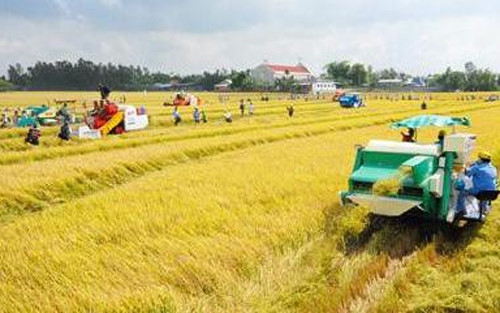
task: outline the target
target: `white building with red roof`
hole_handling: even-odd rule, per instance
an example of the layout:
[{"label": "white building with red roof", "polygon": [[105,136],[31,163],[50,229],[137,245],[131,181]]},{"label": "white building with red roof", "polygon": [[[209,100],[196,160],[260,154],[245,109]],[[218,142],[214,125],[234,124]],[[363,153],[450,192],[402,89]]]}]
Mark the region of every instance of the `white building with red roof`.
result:
[{"label": "white building with red roof", "polygon": [[314,77],[307,67],[300,63],[294,66],[286,65],[271,64],[266,62],[251,70],[250,73],[251,77],[257,82],[269,85],[273,85],[276,79],[287,78],[292,78],[300,82],[311,82],[314,78]]}]

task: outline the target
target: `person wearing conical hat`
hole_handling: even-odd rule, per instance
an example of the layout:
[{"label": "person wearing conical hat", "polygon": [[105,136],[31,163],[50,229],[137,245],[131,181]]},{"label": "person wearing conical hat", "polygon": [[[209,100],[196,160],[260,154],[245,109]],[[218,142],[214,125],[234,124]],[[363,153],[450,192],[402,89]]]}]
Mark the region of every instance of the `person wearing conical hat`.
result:
[{"label": "person wearing conical hat", "polygon": [[472,179],[473,183],[473,187],[471,190],[471,194],[476,195],[482,191],[491,191],[497,189],[497,183],[498,175],[497,170],[492,164],[492,156],[489,152],[485,151],[481,151],[478,155],[478,160],[469,167],[468,167],[466,171],[466,175]]}]

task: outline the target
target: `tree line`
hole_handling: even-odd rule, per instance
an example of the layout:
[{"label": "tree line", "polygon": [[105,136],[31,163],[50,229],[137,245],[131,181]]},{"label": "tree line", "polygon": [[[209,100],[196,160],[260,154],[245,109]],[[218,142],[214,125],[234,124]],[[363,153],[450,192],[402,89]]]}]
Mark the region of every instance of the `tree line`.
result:
[{"label": "tree line", "polygon": [[149,85],[157,81],[169,80],[171,78],[168,74],[158,73],[151,73],[147,68],[109,64],[96,63],[82,59],[80,59],[74,63],[66,61],[46,62],[37,62],[25,70],[20,64],[10,65],[7,72],[9,82],[20,87],[37,90],[94,90],[99,83],[105,83],[117,89],[131,89],[138,88]]},{"label": "tree line", "polygon": [[[500,85],[500,76],[487,69],[480,69],[475,66],[473,62],[467,62],[464,66],[464,71],[452,70],[449,66],[445,72],[432,75],[428,75],[424,78],[426,83],[427,87],[433,87],[439,90],[446,91],[494,91],[499,89]],[[381,79],[399,79],[402,83],[412,78],[412,75],[403,72],[399,72],[392,68],[386,69],[379,71],[373,71],[372,67],[357,63],[352,64],[346,60],[340,62],[334,62],[330,63],[325,66],[325,78],[333,79],[343,85],[361,87],[361,86],[372,87],[377,87]]]},{"label": "tree line", "polygon": [[[149,89],[156,83],[172,83],[189,88],[212,91],[215,85],[226,79],[230,79],[232,83],[231,88],[236,91],[270,90],[289,91],[297,90],[298,82],[291,76],[277,79],[271,87],[252,79],[249,70],[238,71],[234,70],[220,69],[213,72],[206,71],[200,74],[182,75],[173,73],[151,72],[145,67],[95,63],[84,59],[80,59],[73,63],[68,61],[44,62],[37,62],[32,66],[25,68],[20,64],[9,65],[6,77],[0,77],[0,91],[16,87],[21,89],[38,90],[94,90],[98,84],[105,83],[113,89],[126,90],[138,90]],[[425,76],[427,86],[446,91],[488,91],[497,90],[500,85],[500,76],[487,69],[479,69],[471,61],[464,65],[464,71],[457,71],[449,68],[443,73]],[[392,68],[375,71],[371,66],[360,63],[352,63],[348,61],[339,61],[326,64],[321,78],[333,80],[344,86],[378,88],[380,80],[385,79],[404,81],[411,79],[411,75],[396,70]]]},{"label": "tree line", "polygon": [[479,69],[471,62],[467,62],[464,67],[464,71],[453,71],[449,66],[444,73],[435,76],[431,83],[437,86],[441,86],[446,91],[462,90],[465,91],[493,91],[498,90],[500,83],[500,76],[487,69]]},{"label": "tree line", "polygon": [[324,66],[325,73],[323,75],[324,78],[331,79],[341,84],[342,85],[359,87],[363,86],[372,87],[376,87],[380,79],[401,79],[403,82],[412,76],[403,72],[399,72],[392,68],[375,71],[373,70],[372,66],[359,63],[352,64],[348,61],[341,61],[339,62],[332,62]]}]

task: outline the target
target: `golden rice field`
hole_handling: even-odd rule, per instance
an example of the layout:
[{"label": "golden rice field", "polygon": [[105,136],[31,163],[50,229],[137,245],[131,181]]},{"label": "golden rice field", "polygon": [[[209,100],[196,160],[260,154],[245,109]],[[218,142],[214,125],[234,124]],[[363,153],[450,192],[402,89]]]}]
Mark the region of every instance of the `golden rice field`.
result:
[{"label": "golden rice field", "polygon": [[[353,160],[355,144],[365,144],[372,138],[400,140],[399,133],[388,128],[389,122],[421,113],[420,101],[377,99],[370,94],[367,108],[344,110],[327,99],[295,100],[295,117],[288,118],[285,106],[293,102],[272,94],[270,102],[261,102],[259,94],[232,94],[227,105],[235,119],[231,125],[221,119],[225,108],[217,102],[217,94],[202,93],[198,95],[207,100],[208,124],[193,125],[191,108],[182,108],[183,123],[174,128],[170,109],[161,105],[171,94],[151,93],[126,93],[127,103],[144,104],[153,121],[147,130],[108,137],[102,140],[61,142],[56,138],[57,128],[43,128],[40,147],[24,145],[25,130],[12,129],[0,130],[0,312],[500,312],[500,212],[495,209],[483,227],[469,227],[452,235],[438,234],[429,241],[423,240],[414,226],[395,221],[386,223],[380,230],[367,234],[367,212],[363,208],[343,209],[338,206],[337,193],[346,187]],[[428,113],[468,116],[472,121],[471,132],[478,134],[478,148],[492,150],[500,159],[500,142],[497,131],[500,123],[500,102],[487,103],[480,99],[461,101],[458,94],[433,94]],[[98,93],[0,93],[0,108],[40,104],[55,98],[93,99]],[[239,117],[238,100],[251,98],[255,106],[255,116]],[[419,132],[419,141],[434,140],[437,128]]]}]

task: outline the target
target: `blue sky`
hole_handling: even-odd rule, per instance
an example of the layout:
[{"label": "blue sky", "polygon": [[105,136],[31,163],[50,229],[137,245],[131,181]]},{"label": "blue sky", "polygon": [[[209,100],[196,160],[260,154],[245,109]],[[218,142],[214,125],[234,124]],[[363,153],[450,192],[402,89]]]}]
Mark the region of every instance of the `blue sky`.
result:
[{"label": "blue sky", "polygon": [[81,57],[97,62],[112,62],[147,66],[151,69],[185,74],[220,68],[243,69],[253,67],[265,60],[277,63],[296,63],[299,59],[319,74],[325,63],[336,60],[347,60],[371,64],[377,69],[390,67],[417,74],[425,74],[443,70],[448,66],[460,69],[466,61],[473,60],[479,67],[487,67],[500,72],[500,42],[497,38],[500,21],[497,17],[500,6],[498,1],[433,0],[368,1],[356,0],[343,1],[331,0],[259,0],[247,1],[225,0],[180,0],[0,0],[0,73],[4,73],[9,63],[31,64],[37,60],[50,61],[65,59],[75,60]]}]

